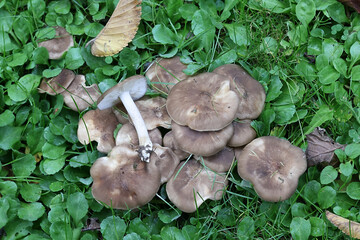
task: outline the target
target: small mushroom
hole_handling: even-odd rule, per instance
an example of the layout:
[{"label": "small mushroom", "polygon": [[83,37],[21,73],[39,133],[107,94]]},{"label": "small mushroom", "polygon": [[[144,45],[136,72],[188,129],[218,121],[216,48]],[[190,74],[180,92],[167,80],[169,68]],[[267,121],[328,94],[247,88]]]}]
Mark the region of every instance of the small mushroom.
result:
[{"label": "small mushroom", "polygon": [[167,95],[170,91],[173,86],[177,83],[190,77],[183,72],[188,66],[182,63],[181,63],[179,55],[169,59],[160,58],[154,61],[146,71],[145,75],[150,81],[153,88],[159,92]]},{"label": "small mushroom", "polygon": [[173,133],[172,131],[168,131],[170,132],[166,133],[163,139],[163,143],[165,147],[167,147],[171,148],[173,152],[177,155],[180,160],[183,160],[189,157],[190,155],[191,154],[180,149],[174,138]]},{"label": "small mushroom", "polygon": [[206,156],[210,156],[215,154],[222,150],[226,145],[229,140],[233,134],[233,125],[231,124],[224,128],[218,131],[213,131],[199,132],[173,122],[172,125],[172,130],[175,141],[178,147],[182,150],[186,152],[191,153],[195,155]]},{"label": "small mushroom", "polygon": [[37,45],[40,47],[45,47],[48,51],[49,55],[49,59],[57,59],[61,58],[64,53],[70,48],[75,45],[74,44],[73,37],[67,32],[65,28],[58,26],[53,27],[55,28],[56,33],[55,38],[41,42]]},{"label": "small mushroom", "polygon": [[[179,158],[176,155],[170,148],[161,146],[162,145],[156,144],[154,142],[154,149],[152,154],[151,155],[152,161],[151,159],[151,164],[154,164],[156,168],[160,171],[161,178],[160,180],[160,184],[162,184],[166,182],[170,179],[174,172],[176,168],[180,162]],[[155,159],[152,158],[157,158]]]},{"label": "small mushroom", "polygon": [[222,129],[228,125],[234,120],[238,107],[239,99],[236,93],[230,90],[230,80],[228,80],[221,75],[210,73],[203,73],[198,75],[177,83],[172,89],[169,95],[168,95],[166,107],[169,114],[173,121],[180,125],[187,126],[192,129],[198,131],[216,131]]},{"label": "small mushroom", "polygon": [[265,91],[262,85],[248,74],[244,69],[239,66],[235,64],[226,64],[215,69],[213,72],[219,74],[223,75],[227,78],[231,78],[231,90],[236,92],[240,100],[236,117],[240,119],[256,119],[261,113],[264,107],[265,101],[266,96]]},{"label": "small mushroom", "polygon": [[228,181],[224,175],[225,174],[219,174],[205,169],[200,163],[193,159],[189,160],[190,161],[181,162],[175,170],[173,175],[166,185],[166,192],[171,202],[174,203],[177,208],[184,212],[190,213],[195,211],[206,199],[217,200],[221,199]]},{"label": "small mushroom", "polygon": [[93,83],[90,87],[85,85],[86,80],[84,75],[76,75],[74,80],[73,81],[68,87],[66,90],[61,93],[64,97],[64,101],[66,105],[75,111],[82,111],[84,110],[95,103],[100,96],[100,92],[97,85]]},{"label": "small mushroom", "polygon": [[227,147],[224,148],[224,149],[214,155],[208,157],[196,156],[194,158],[207,167],[214,171],[219,172],[224,172],[228,171],[231,167],[234,161],[235,157],[234,149]]},{"label": "small mushroom", "polygon": [[110,108],[112,107],[121,101],[126,109],[129,116],[132,122],[136,129],[138,136],[140,145],[138,152],[142,161],[148,162],[150,160],[150,156],[152,149],[153,145],[151,141],[144,121],[134,101],[142,97],[146,93],[147,87],[146,78],[140,75],[136,75],[126,79],[113,87],[107,90],[98,100],[98,108],[102,110],[103,109]]},{"label": "small mushroom", "polygon": [[93,141],[98,142],[97,150],[101,152],[106,153],[110,152],[115,145],[114,132],[118,124],[118,122],[115,116],[112,112],[111,109],[107,109],[103,110],[95,109],[97,110],[91,110],[85,113],[79,121],[78,126],[77,134],[79,142],[83,144],[87,144]]},{"label": "small mushroom", "polygon": [[252,128],[251,124],[251,120],[240,120],[239,122],[237,121],[233,121],[234,131],[234,133],[227,144],[228,146],[233,147],[238,147],[243,146],[247,144],[253,140],[257,136],[256,131]]},{"label": "small mushroom", "polygon": [[250,181],[253,185],[256,192],[263,200],[274,202],[286,200],[294,193],[297,187],[299,177],[304,173],[307,168],[307,163],[305,153],[299,148],[292,145],[289,141],[271,136],[264,136],[256,139],[246,145],[242,151],[236,152],[236,158],[238,162],[238,172],[241,178]]},{"label": "small mushroom", "polygon": [[67,69],[63,69],[60,73],[60,74],[50,79],[43,79],[39,87],[38,91],[41,93],[46,93],[50,95],[54,95],[63,93],[70,85],[73,81],[75,78],[75,73],[72,71]]}]

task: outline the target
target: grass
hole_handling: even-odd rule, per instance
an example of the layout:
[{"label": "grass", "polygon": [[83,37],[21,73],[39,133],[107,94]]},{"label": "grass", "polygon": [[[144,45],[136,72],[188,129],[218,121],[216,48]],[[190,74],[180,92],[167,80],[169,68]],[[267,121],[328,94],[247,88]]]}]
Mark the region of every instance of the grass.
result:
[{"label": "grass", "polygon": [[[112,1],[54,1],[32,0],[28,1],[1,1],[0,7],[0,129],[0,236],[4,239],[128,239],[342,239],[351,239],[331,224],[325,217],[325,209],[353,221],[360,221],[359,209],[360,187],[358,182],[360,138],[360,17],[352,10],[333,0],[324,1],[312,0],[259,1],[255,0],[195,1],[168,0],[164,1],[144,0],[142,4],[142,20],[137,34],[131,45],[113,57],[95,58],[84,45],[99,32],[110,16],[116,4]],[[261,116],[251,124],[260,136],[272,135],[284,138],[305,150],[308,143],[305,136],[321,125],[335,141],[346,145],[345,151],[337,150],[338,164],[326,167],[318,166],[309,168],[300,179],[297,191],[289,200],[276,203],[262,202],[249,183],[239,178],[235,164],[228,173],[229,184],[223,198],[218,201],[205,201],[195,213],[187,214],[176,209],[169,200],[163,185],[150,203],[136,211],[123,211],[106,208],[94,200],[91,194],[90,166],[102,154],[97,151],[94,143],[84,147],[77,141],[76,130],[79,119],[85,112],[74,112],[64,105],[62,97],[39,94],[36,90],[42,77],[50,77],[59,73],[59,69],[66,68],[85,75],[88,85],[96,83],[102,92],[123,79],[136,74],[143,74],[148,64],[158,56],[168,57],[180,55],[182,61],[188,64],[187,74],[208,71],[227,63],[238,63],[265,87],[267,98],[265,108]],[[46,49],[37,48],[37,42],[55,36],[50,26],[65,26],[74,36],[75,46],[61,60],[48,60]],[[88,225],[88,219],[96,220],[94,225]]]}]

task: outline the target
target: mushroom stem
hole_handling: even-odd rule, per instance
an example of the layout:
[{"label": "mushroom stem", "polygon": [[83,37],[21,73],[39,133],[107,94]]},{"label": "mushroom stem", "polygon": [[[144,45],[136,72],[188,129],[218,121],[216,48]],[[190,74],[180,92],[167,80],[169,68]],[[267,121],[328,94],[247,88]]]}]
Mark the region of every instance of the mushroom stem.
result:
[{"label": "mushroom stem", "polygon": [[131,96],[128,91],[121,93],[120,98],[130,117],[136,130],[139,140],[139,147],[138,152],[140,157],[142,161],[149,162],[151,153],[153,148],[153,145],[150,138],[144,121],[140,113]]}]

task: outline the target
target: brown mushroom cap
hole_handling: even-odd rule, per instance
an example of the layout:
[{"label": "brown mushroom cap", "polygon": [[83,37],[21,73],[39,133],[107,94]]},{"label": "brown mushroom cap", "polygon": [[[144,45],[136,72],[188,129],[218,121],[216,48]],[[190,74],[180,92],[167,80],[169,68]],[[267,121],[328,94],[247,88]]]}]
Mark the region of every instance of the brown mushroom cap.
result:
[{"label": "brown mushroom cap", "polygon": [[224,149],[214,155],[207,157],[198,156],[194,157],[197,160],[202,164],[214,171],[219,172],[224,172],[228,171],[231,167],[234,161],[235,157],[234,149],[227,147],[224,148]]},{"label": "brown mushroom cap", "polygon": [[92,141],[99,142],[97,147],[98,151],[106,153],[110,152],[113,147],[115,146],[114,131],[116,129],[118,122],[115,116],[110,109],[104,110],[95,109],[97,110],[91,110],[84,114],[82,118],[79,121],[77,133],[78,139],[82,144],[87,144]]},{"label": "brown mushroom cap", "polygon": [[161,146],[158,144],[154,144],[154,147],[153,152],[151,155],[150,164],[154,164],[155,168],[159,170],[161,175],[160,184],[162,184],[166,182],[170,179],[174,172],[176,168],[180,162],[179,158],[176,155],[170,148]]},{"label": "brown mushroom cap", "polygon": [[198,131],[216,131],[221,129],[230,124],[234,120],[238,107],[239,99],[236,93],[230,90],[230,81],[220,75],[212,73],[203,73],[180,82],[175,85],[168,96],[166,107],[171,118],[177,123]]},{"label": "brown mushroom cap", "polygon": [[172,131],[168,131],[170,132],[166,133],[163,139],[163,143],[165,147],[167,147],[171,148],[173,152],[177,155],[180,160],[183,160],[189,157],[190,155],[190,153],[184,151],[179,148],[173,136],[173,132]]},{"label": "brown mushroom cap", "polygon": [[223,75],[231,79],[231,90],[235,91],[240,98],[240,102],[238,106],[238,111],[236,117],[240,119],[256,119],[261,113],[264,107],[266,95],[265,96],[265,91],[262,85],[248,74],[244,69],[239,66],[235,64],[226,64],[215,69],[213,72],[219,74]]},{"label": "brown mushroom cap", "polygon": [[253,140],[256,136],[257,135],[255,130],[251,127],[251,120],[242,120],[239,122],[235,121],[232,123],[234,127],[234,133],[227,144],[228,146],[233,147],[238,147],[243,146],[247,144]]},{"label": "brown mushroom cap", "polygon": [[193,130],[185,126],[182,126],[173,122],[172,125],[172,129],[175,141],[180,149],[187,152],[195,155],[206,156],[210,156],[215,154],[223,149],[233,134],[233,125],[231,124],[224,128],[218,131],[214,131],[200,132]]},{"label": "brown mushroom cap", "polygon": [[168,94],[173,86],[177,83],[190,77],[183,72],[188,66],[182,63],[181,63],[179,55],[169,59],[162,59],[164,58],[157,59],[153,62],[146,72],[145,76],[149,79],[153,88],[159,92],[164,94]]},{"label": "brown mushroom cap", "polygon": [[75,111],[82,111],[86,109],[88,107],[94,104],[100,96],[100,91],[97,85],[93,83],[90,87],[85,85],[86,80],[84,75],[76,75],[74,80],[73,81],[64,92],[60,93],[64,96],[64,101],[66,105]]},{"label": "brown mushroom cap", "polygon": [[289,141],[271,136],[265,136],[254,140],[244,147],[244,149],[238,154],[236,156],[238,163],[238,174],[244,179],[250,181],[253,185],[256,192],[263,200],[275,202],[285,200],[291,197],[297,187],[299,177],[304,173],[307,168],[307,164],[305,154],[300,148],[292,145]]},{"label": "brown mushroom cap", "polygon": [[189,213],[193,212],[207,199],[217,200],[221,199],[223,193],[228,181],[224,176],[205,169],[200,163],[193,159],[189,160],[190,161],[181,162],[175,170],[173,175],[166,185],[166,192],[171,202],[182,211]]},{"label": "brown mushroom cap", "polygon": [[63,92],[68,88],[75,78],[75,73],[72,71],[67,69],[63,69],[60,73],[59,75],[50,79],[43,79],[39,87],[38,91],[41,93],[45,93],[45,92],[50,95],[54,95],[59,94]]},{"label": "brown mushroom cap", "polygon": [[45,47],[48,51],[49,55],[49,59],[57,59],[61,58],[64,53],[65,52],[74,45],[73,37],[67,32],[65,28],[58,26],[53,27],[55,28],[56,33],[55,38],[41,42],[37,45],[40,47]]},{"label": "brown mushroom cap", "polygon": [[135,103],[143,117],[146,126],[148,130],[151,130],[157,127],[163,127],[168,129],[171,128],[171,119],[167,112],[166,107],[166,99],[161,97],[154,97],[156,98],[151,98],[144,100],[139,100],[135,102]]},{"label": "brown mushroom cap", "polygon": [[91,177],[93,178],[92,193],[95,199],[117,209],[133,209],[147,204],[156,194],[160,186],[161,177],[160,172],[154,169],[154,165],[141,161],[138,155],[134,155],[132,150],[118,144],[111,152],[108,157],[103,157],[96,160],[90,170]]}]

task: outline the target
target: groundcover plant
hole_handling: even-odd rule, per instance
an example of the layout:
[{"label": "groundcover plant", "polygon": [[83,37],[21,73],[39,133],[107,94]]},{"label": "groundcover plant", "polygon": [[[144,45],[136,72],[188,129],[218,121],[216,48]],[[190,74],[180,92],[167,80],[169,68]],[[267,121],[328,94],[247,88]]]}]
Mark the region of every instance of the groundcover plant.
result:
[{"label": "groundcover plant", "polygon": [[[360,194],[359,169],[360,141],[360,17],[358,13],[334,0],[163,0],[143,0],[141,20],[137,33],[131,43],[116,55],[104,57],[93,56],[87,43],[101,31],[117,5],[118,0],[61,0],[55,1],[33,0],[0,0],[0,217],[0,239],[11,239],[215,239],[351,239],[326,220],[326,210],[354,222],[360,222],[359,206]],[[150,203],[136,210],[127,211],[108,208],[95,201],[91,193],[90,167],[96,159],[106,155],[97,150],[97,142],[84,146],[77,139],[78,122],[88,109],[96,109],[96,104],[83,111],[74,111],[65,105],[62,94],[52,96],[38,93],[38,88],[42,79],[57,76],[64,68],[85,76],[86,85],[96,84],[103,93],[121,80],[137,74],[143,75],[151,62],[158,57],[169,58],[177,55],[187,67],[184,71],[187,75],[211,71],[224,64],[237,63],[264,86],[266,94],[265,107],[261,115],[251,124],[258,136],[275,136],[286,139],[305,151],[310,143],[305,137],[319,127],[327,130],[328,142],[335,141],[339,147],[331,147],[320,142],[314,142],[321,147],[317,155],[335,154],[331,165],[317,165],[309,167],[301,177],[296,191],[290,199],[275,203],[260,200],[250,183],[239,178],[235,164],[227,173],[229,184],[221,200],[204,202],[194,213],[183,213],[170,202],[163,185]],[[63,26],[73,37],[74,45],[58,59],[49,59],[49,52],[38,43],[55,37],[55,26]],[[160,95],[149,88],[146,95],[150,97]]]}]

